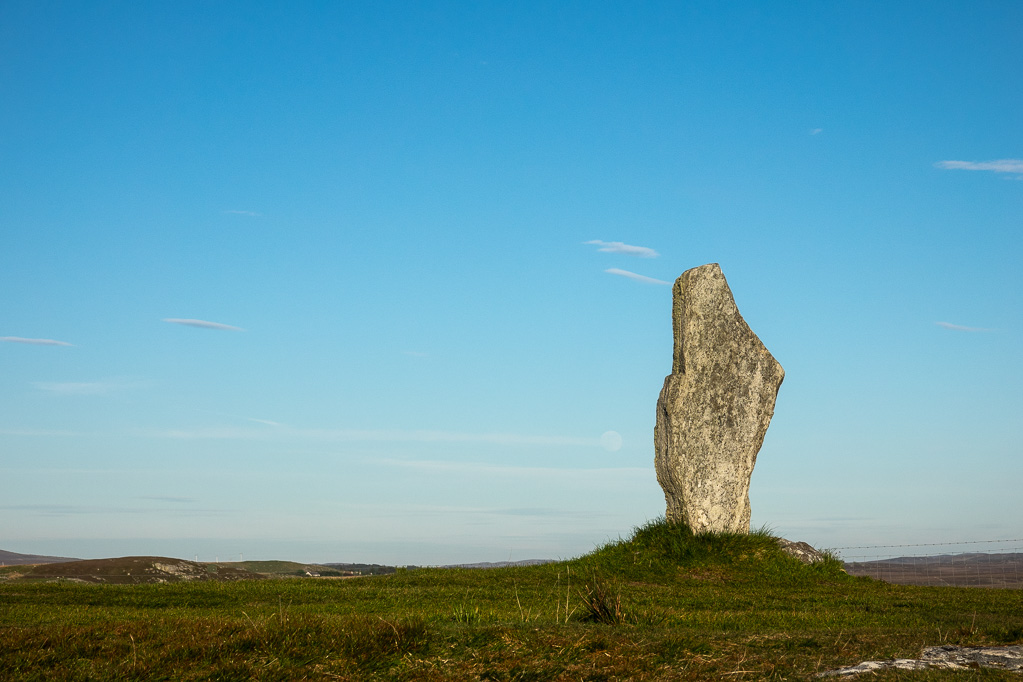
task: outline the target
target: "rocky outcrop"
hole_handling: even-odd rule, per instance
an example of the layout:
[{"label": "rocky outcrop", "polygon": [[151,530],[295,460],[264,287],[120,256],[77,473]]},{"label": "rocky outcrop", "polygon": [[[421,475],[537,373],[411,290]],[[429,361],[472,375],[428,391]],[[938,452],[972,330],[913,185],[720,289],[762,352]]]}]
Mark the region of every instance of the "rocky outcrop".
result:
[{"label": "rocky outcrop", "polygon": [[881,661],[866,661],[855,666],[819,673],[817,677],[850,677],[864,673],[874,674],[879,671],[891,669],[906,670],[958,670],[963,671],[980,668],[988,668],[1019,672],[1023,672],[1023,646],[981,647],[966,647],[945,645],[924,648],[920,659],[896,659]]},{"label": "rocky outcrop", "polygon": [[775,400],[785,372],[740,315],[730,289],[718,264],[708,264],[684,272],[673,285],[673,311],[674,351],[672,373],[667,376],[658,399],[655,432],[655,469],[667,502],[667,520],[686,523],[694,532],[748,532],[750,519],[749,482],[756,459],[774,411]]},{"label": "rocky outcrop", "polygon": [[797,559],[805,564],[813,564],[826,560],[826,555],[805,542],[796,542],[781,538],[778,538],[778,544],[785,553]]}]

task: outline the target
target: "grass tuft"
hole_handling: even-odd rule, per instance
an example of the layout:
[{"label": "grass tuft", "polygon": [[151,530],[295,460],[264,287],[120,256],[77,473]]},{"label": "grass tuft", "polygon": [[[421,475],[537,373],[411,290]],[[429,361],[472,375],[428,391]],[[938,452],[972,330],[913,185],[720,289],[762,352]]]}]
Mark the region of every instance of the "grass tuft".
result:
[{"label": "grass tuft", "polygon": [[587,622],[594,622],[609,625],[620,625],[624,620],[621,599],[621,587],[615,582],[599,576],[594,572],[591,579],[580,592],[585,611],[581,619]]}]

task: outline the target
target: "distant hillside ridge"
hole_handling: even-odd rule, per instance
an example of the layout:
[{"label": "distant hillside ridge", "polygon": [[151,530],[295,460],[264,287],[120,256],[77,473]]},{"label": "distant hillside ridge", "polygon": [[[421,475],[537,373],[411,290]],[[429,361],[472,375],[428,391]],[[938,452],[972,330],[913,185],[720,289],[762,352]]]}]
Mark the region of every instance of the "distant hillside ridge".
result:
[{"label": "distant hillside ridge", "polygon": [[33,564],[62,563],[66,562],[79,561],[79,559],[67,557],[59,557],[40,555],[21,554],[2,550],[0,550],[0,565],[24,565]]},{"label": "distant hillside ridge", "polygon": [[19,581],[36,581],[69,580],[88,583],[117,584],[166,583],[197,581],[218,581],[261,580],[267,577],[241,568],[220,564],[206,564],[166,557],[135,556],[38,565],[19,577]]},{"label": "distant hillside ridge", "polygon": [[925,586],[945,586],[1013,589],[1023,589],[1023,553],[969,553],[946,555],[901,557],[844,563],[847,573],[854,576],[865,576],[895,584]]}]

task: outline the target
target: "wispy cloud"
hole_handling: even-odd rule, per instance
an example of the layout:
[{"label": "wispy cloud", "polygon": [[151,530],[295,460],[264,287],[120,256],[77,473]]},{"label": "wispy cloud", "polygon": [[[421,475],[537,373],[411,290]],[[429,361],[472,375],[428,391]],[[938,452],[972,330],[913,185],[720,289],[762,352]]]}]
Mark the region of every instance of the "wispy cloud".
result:
[{"label": "wispy cloud", "polygon": [[621,276],[641,282],[651,284],[666,285],[670,285],[670,282],[652,278],[628,271],[616,268],[610,268],[605,270],[606,273]]},{"label": "wispy cloud", "polygon": [[46,504],[25,504],[21,505],[2,505],[0,509],[11,511],[20,511],[46,515],[71,515],[95,513],[132,513],[140,510],[120,507],[102,507],[90,505]]},{"label": "wispy cloud", "polygon": [[283,426],[281,423],[270,420],[255,418],[247,417],[246,420],[251,422],[258,423],[273,427],[279,427]]},{"label": "wispy cloud", "polygon": [[92,435],[84,432],[58,430],[38,429],[6,429],[0,428],[0,435],[11,436],[40,437],[68,437],[81,438]]},{"label": "wispy cloud", "polygon": [[151,496],[140,496],[139,499],[162,502],[166,502],[180,504],[187,504],[194,503],[197,499],[188,497],[163,496],[153,495]]},{"label": "wispy cloud", "polygon": [[[441,505],[401,503],[384,504],[344,503],[344,507],[364,517],[379,517],[389,515],[403,516],[408,515],[447,515],[452,514],[462,516],[480,514],[506,516],[530,516],[577,517],[592,518],[594,512],[590,510],[560,509],[551,507],[511,508],[488,507],[461,505]],[[548,470],[531,469],[530,472],[541,471],[546,475],[549,471],[564,472],[568,477],[599,470]],[[629,473],[633,470],[620,469],[616,470],[603,470],[611,473],[614,480],[615,475],[623,471]],[[642,470],[643,476],[649,478],[652,474],[652,470]],[[398,460],[375,462],[388,466]]]},{"label": "wispy cloud", "polygon": [[586,515],[587,512],[583,510],[570,510],[545,507],[534,507],[530,508],[507,508],[487,509],[481,510],[485,513],[496,515],[507,516],[544,517],[574,517]]},{"label": "wispy cloud", "polygon": [[610,467],[588,468],[514,466],[467,461],[427,460],[406,460],[390,458],[374,459],[375,465],[411,469],[424,472],[473,474],[500,477],[515,477],[536,478],[548,481],[560,478],[605,478],[613,480],[640,479],[649,478],[651,471],[648,467]]},{"label": "wispy cloud", "polygon": [[659,256],[658,252],[651,248],[626,244],[622,242],[607,242],[600,240],[591,240],[582,243],[589,245],[595,245],[599,247],[597,251],[604,252],[631,255],[646,258],[654,258]]},{"label": "wispy cloud", "polygon": [[117,387],[112,384],[103,382],[33,382],[33,386],[41,390],[61,395],[100,395],[109,393]]},{"label": "wispy cloud", "polygon": [[226,210],[222,213],[229,214],[240,215],[250,217],[262,217],[262,214],[258,212],[246,210]]},{"label": "wispy cloud", "polygon": [[162,321],[181,325],[208,329],[232,331],[246,331],[239,327],[220,323],[196,319],[168,318],[164,318]]},{"label": "wispy cloud", "polygon": [[991,332],[996,331],[993,329],[964,326],[947,322],[936,322],[935,324],[938,326],[948,330],[964,332]]},{"label": "wispy cloud", "polygon": [[263,440],[277,435],[276,431],[264,429],[233,427],[213,427],[190,429],[146,429],[137,431],[135,435],[145,437],[190,440]]},{"label": "wispy cloud", "polygon": [[1023,174],[1023,159],[1001,159],[981,162],[950,160],[940,161],[935,164],[936,167],[944,169],[980,171],[990,171],[998,173],[1018,173]]},{"label": "wispy cloud", "polygon": [[222,509],[202,509],[173,507],[155,508],[123,507],[75,504],[26,504],[22,505],[0,505],[0,510],[27,512],[38,515],[55,516],[65,516],[91,514],[114,515],[121,515],[152,514],[156,513],[165,514],[169,513],[186,516],[205,515],[220,515],[230,513],[234,510]]},{"label": "wispy cloud", "polygon": [[823,128],[814,128],[809,130],[809,135],[813,136],[818,135],[823,132]]},{"label": "wispy cloud", "polygon": [[32,385],[37,389],[59,395],[104,395],[127,389],[136,388],[145,385],[141,382],[127,379],[116,378],[101,381],[87,382],[33,382]]},{"label": "wispy cloud", "polygon": [[570,446],[593,447],[602,445],[600,439],[591,437],[555,436],[503,433],[480,433],[424,430],[410,430],[298,429],[281,425],[273,429],[264,429],[229,427],[219,427],[195,429],[178,429],[147,431],[140,434],[148,437],[193,440],[257,440],[281,438],[292,438],[331,442],[445,443],[483,443],[500,445],[545,446]]},{"label": "wispy cloud", "polygon": [[71,346],[73,345],[67,342],[49,339],[35,338],[28,338],[9,336],[0,337],[0,342],[5,342],[27,344],[34,345],[57,346]]}]

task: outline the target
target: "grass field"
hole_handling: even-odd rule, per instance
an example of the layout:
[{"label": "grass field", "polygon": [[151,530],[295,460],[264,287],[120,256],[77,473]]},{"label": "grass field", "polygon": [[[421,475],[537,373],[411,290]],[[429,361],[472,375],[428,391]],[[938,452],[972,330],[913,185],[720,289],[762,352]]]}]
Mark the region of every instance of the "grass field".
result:
[{"label": "grass field", "polygon": [[[391,575],[350,579],[294,579],[131,585],[8,582],[0,585],[0,680],[334,680],[565,680],[810,679],[817,672],[874,659],[919,656],[922,646],[939,644],[996,645],[1023,643],[1023,591],[901,586],[844,575],[837,560],[806,566],[782,553],[768,534],[692,536],[685,528],[657,521],[580,559],[537,566],[494,569],[415,569]],[[967,679],[954,673],[891,671],[871,679],[914,680]],[[1020,680],[1019,674],[977,669],[968,678]]]}]

